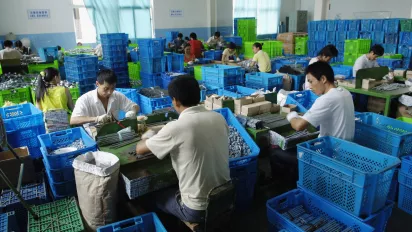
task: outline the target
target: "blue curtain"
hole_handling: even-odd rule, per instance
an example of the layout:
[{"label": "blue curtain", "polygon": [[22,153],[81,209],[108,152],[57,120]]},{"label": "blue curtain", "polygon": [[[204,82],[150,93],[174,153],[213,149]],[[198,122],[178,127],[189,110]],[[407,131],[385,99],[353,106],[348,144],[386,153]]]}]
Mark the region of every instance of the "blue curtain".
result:
[{"label": "blue curtain", "polygon": [[97,40],[100,40],[100,34],[107,33],[127,33],[130,38],[145,38],[152,37],[152,31],[150,11],[150,0],[84,0],[84,4],[95,27],[96,28]]}]

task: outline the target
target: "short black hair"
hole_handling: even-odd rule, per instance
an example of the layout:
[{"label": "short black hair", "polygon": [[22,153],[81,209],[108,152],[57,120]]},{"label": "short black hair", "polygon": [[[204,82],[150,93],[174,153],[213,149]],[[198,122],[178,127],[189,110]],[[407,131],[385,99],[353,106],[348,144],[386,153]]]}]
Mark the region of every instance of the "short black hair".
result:
[{"label": "short black hair", "polygon": [[384,55],[384,49],[381,45],[377,44],[376,44],[371,47],[369,52],[373,52],[375,55],[382,56]]},{"label": "short black hair", "polygon": [[218,37],[222,36],[221,35],[219,31],[218,31],[214,33],[214,36]]},{"label": "short black hair", "polygon": [[177,37],[179,38],[183,38],[183,34],[182,33],[178,33]]},{"label": "short black hair", "polygon": [[308,75],[309,73],[313,76],[318,80],[320,80],[322,76],[325,76],[329,83],[334,83],[335,79],[334,78],[334,72],[332,68],[328,63],[319,61],[309,65],[306,69],[305,74]]},{"label": "short black hair", "polygon": [[198,81],[192,76],[188,75],[185,75],[177,77],[171,81],[168,87],[168,92],[170,97],[180,102],[183,106],[188,107],[195,106],[199,104],[200,100],[200,89]]},{"label": "short black hair", "polygon": [[19,40],[18,39],[15,43],[15,47],[19,48],[22,47],[23,47],[23,45],[21,41]]},{"label": "short black hair", "polygon": [[260,49],[261,51],[262,49],[263,44],[257,42],[253,44],[253,46]]},{"label": "short black hair", "polygon": [[228,48],[232,49],[236,49],[236,44],[232,42],[230,42],[228,46]]},{"label": "short black hair", "polygon": [[100,84],[104,84],[105,82],[111,85],[117,83],[117,77],[115,73],[112,70],[108,69],[103,69],[98,72],[97,80],[99,83]]},{"label": "short black hair", "polygon": [[334,45],[330,44],[322,48],[320,52],[319,51],[318,56],[322,56],[322,55],[324,56],[333,58],[338,56],[338,51]]},{"label": "short black hair", "polygon": [[191,34],[190,32],[190,38],[194,38],[192,39],[197,40],[197,36],[196,33],[192,32]]},{"label": "short black hair", "polygon": [[3,44],[5,48],[6,47],[12,47],[13,46],[13,42],[9,40],[5,40]]},{"label": "short black hair", "polygon": [[61,50],[61,46],[58,45],[57,48],[59,52]]}]

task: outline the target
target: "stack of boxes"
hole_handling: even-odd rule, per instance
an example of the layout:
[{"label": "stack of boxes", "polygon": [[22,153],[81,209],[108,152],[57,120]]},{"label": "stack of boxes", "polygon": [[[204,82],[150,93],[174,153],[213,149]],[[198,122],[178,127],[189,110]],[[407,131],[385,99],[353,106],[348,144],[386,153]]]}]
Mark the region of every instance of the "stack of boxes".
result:
[{"label": "stack of boxes", "polygon": [[370,48],[371,40],[365,39],[357,39],[353,40],[346,40],[345,43],[344,64],[345,65],[349,65],[353,66],[357,58],[363,55],[364,54],[369,52]]},{"label": "stack of boxes", "polygon": [[295,33],[291,32],[289,33],[284,33],[278,34],[277,39],[279,41],[283,42],[283,50],[284,54],[294,54],[295,52],[295,39],[296,37],[307,36],[307,33]]},{"label": "stack of boxes", "polygon": [[138,39],[139,51],[139,58],[141,67],[140,76],[142,82],[142,86],[146,88],[151,87],[158,86],[162,86],[161,72],[165,72],[166,61],[166,57],[164,55],[164,48],[162,39]]},{"label": "stack of boxes", "polygon": [[104,68],[113,70],[117,76],[117,87],[122,88],[126,88],[130,87],[127,58],[128,39],[128,35],[124,33],[111,33],[107,34],[100,34],[103,52],[103,59],[102,63]]},{"label": "stack of boxes", "polygon": [[276,74],[268,73],[259,72],[255,73],[250,73],[246,74],[246,87],[254,89],[259,89],[268,90],[272,91],[275,87],[278,92],[283,86],[283,74]]},{"label": "stack of boxes", "polygon": [[235,18],[234,21],[234,35],[242,37],[243,41],[256,41],[257,35],[257,23],[256,18]]},{"label": "stack of boxes", "polygon": [[96,56],[81,54],[83,55],[67,56],[66,55],[64,65],[65,65],[66,77],[67,81],[71,82],[75,82],[79,84],[79,89],[81,95],[87,92],[96,88],[95,84],[97,79],[98,63],[98,57]]},{"label": "stack of boxes", "polygon": [[408,68],[412,68],[412,19],[403,19],[405,20],[401,20],[401,31],[399,37],[399,42],[398,53],[402,55],[403,59],[403,68],[408,69]]}]

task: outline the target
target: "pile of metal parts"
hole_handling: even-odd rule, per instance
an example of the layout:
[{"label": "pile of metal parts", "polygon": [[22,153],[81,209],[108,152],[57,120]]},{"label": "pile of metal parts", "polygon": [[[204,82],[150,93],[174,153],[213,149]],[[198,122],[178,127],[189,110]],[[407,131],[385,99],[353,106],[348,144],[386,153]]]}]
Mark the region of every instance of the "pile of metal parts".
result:
[{"label": "pile of metal parts", "polygon": [[109,149],[117,149],[130,144],[138,142],[140,138],[137,133],[130,129],[125,131],[123,130],[116,133],[108,134],[109,135],[99,136],[97,139],[97,144],[100,146],[108,146],[110,145]]},{"label": "pile of metal parts", "polygon": [[244,67],[245,71],[250,72],[256,72],[258,70],[256,65],[252,66],[251,65],[252,61],[251,59],[249,60],[245,60],[241,62],[238,63],[238,65],[240,65],[243,69]]},{"label": "pile of metal parts", "polygon": [[378,86],[372,89],[379,91],[392,91],[407,87],[405,84],[393,83],[389,84],[387,83],[383,83],[383,84]]},{"label": "pile of metal parts", "polygon": [[311,133],[307,130],[306,129],[303,131],[297,131],[290,135],[286,136],[285,137],[286,141],[288,139],[292,139],[304,137],[313,134]]},{"label": "pile of metal parts", "polygon": [[33,75],[24,75],[18,74],[9,73],[1,75],[0,80],[0,90],[8,90],[18,88],[22,88],[29,87],[33,84],[31,84],[35,78]]},{"label": "pile of metal parts", "polygon": [[284,126],[290,124],[284,116],[277,114],[276,114],[267,113],[252,117],[257,120],[263,121],[263,127],[267,128],[272,129]]},{"label": "pile of metal parts", "polygon": [[157,87],[143,88],[138,92],[141,94],[147,97],[152,98],[162,98],[168,96],[168,91],[160,88],[161,87],[155,86]]},{"label": "pile of metal parts", "polygon": [[282,216],[286,218],[290,221],[294,223],[299,228],[306,232],[331,231],[352,232],[356,232],[355,228],[349,227],[337,221],[330,218],[325,215],[319,214],[321,215],[316,215],[306,211],[304,205],[299,205],[287,211],[283,213],[282,212]]},{"label": "pile of metal parts", "polygon": [[64,148],[76,148],[76,150],[84,149],[86,146],[85,147],[84,143],[82,139],[78,139],[72,142],[72,143],[62,147],[60,147],[57,149],[50,152],[50,151],[48,152],[52,155],[59,154],[61,153],[55,153],[56,151],[61,149]]},{"label": "pile of metal parts", "polygon": [[238,121],[242,124],[243,127],[247,127],[245,126],[255,129],[262,129],[264,128],[263,121],[253,118],[241,115],[237,115],[236,117]]},{"label": "pile of metal parts", "polygon": [[87,54],[93,54],[94,52],[95,51],[91,48],[77,48],[73,49],[65,51],[65,55],[70,55]]},{"label": "pile of metal parts", "polygon": [[35,55],[23,55],[21,59],[21,63],[22,65],[26,65],[34,63],[38,63],[43,62],[40,57],[39,57]]},{"label": "pile of metal parts", "polygon": [[243,138],[235,127],[231,126],[229,126],[229,157],[232,158],[236,158],[240,157],[247,156],[251,153],[250,147],[246,144]]},{"label": "pile of metal parts", "polygon": [[68,115],[67,111],[63,109],[56,109],[54,110],[50,110],[44,113],[44,117],[45,125],[47,133],[51,133],[54,132],[68,129],[70,127]]}]

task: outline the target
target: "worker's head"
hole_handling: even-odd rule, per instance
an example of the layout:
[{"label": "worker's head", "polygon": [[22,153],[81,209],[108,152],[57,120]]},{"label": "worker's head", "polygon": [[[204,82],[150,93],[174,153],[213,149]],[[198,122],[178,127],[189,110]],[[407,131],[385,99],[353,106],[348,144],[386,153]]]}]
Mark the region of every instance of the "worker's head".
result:
[{"label": "worker's head", "polygon": [[186,108],[198,105],[200,101],[200,89],[198,81],[192,76],[186,75],[184,76],[180,76],[176,78],[171,81],[168,87],[168,91],[169,95],[172,99],[173,106],[178,113],[180,113]]},{"label": "worker's head", "polygon": [[61,46],[58,45],[57,47],[58,51],[61,51]]},{"label": "worker's head", "polygon": [[230,52],[233,52],[236,48],[236,47],[235,43],[231,42],[230,42],[228,46],[228,50],[229,48]]},{"label": "worker's head", "polygon": [[178,33],[177,38],[177,39],[182,40],[183,38],[183,34],[182,33]]},{"label": "worker's head", "polygon": [[214,37],[215,39],[219,39],[221,35],[219,31],[218,31],[214,33]]},{"label": "worker's head", "polygon": [[325,46],[318,54],[318,57],[319,61],[328,62],[330,62],[331,59],[338,56],[338,51],[334,45],[328,44],[330,45]]},{"label": "worker's head", "polygon": [[325,62],[322,62],[318,61],[308,66],[306,70],[306,73],[308,81],[311,84],[312,90],[316,95],[321,95],[325,93],[329,88],[334,87],[334,74],[333,70],[329,64]]},{"label": "worker's head", "polygon": [[379,57],[384,55],[384,48],[380,45],[377,44],[373,45],[370,49],[369,53],[367,55],[368,59],[371,60],[375,60]]},{"label": "worker's head", "polygon": [[43,99],[47,91],[47,88],[54,86],[60,83],[60,78],[59,71],[55,68],[49,67],[40,72],[40,73],[37,79],[36,96],[36,101],[39,102]]},{"label": "worker's head", "polygon": [[110,69],[107,69],[99,71],[97,78],[96,84],[98,88],[97,90],[99,96],[105,98],[109,98],[115,90],[117,81],[117,77],[115,73],[111,70]]},{"label": "worker's head", "polygon": [[9,40],[5,40],[3,44],[4,46],[4,48],[12,48],[13,44],[13,42]]},{"label": "worker's head", "polygon": [[190,39],[193,40],[197,40],[197,36],[196,33],[192,33],[194,32],[190,33]]},{"label": "worker's head", "polygon": [[188,43],[187,43],[184,48],[184,53],[188,55],[192,52],[190,52],[191,48],[191,45]]},{"label": "worker's head", "polygon": [[79,43],[78,41],[77,46],[82,46],[83,45],[80,41]]},{"label": "worker's head", "polygon": [[262,48],[263,44],[259,43],[255,42],[257,43],[254,43],[252,47],[253,51],[255,54],[261,50],[262,50]]},{"label": "worker's head", "polygon": [[18,48],[22,48],[23,46],[22,42],[19,40],[18,39],[15,43],[15,47]]}]

